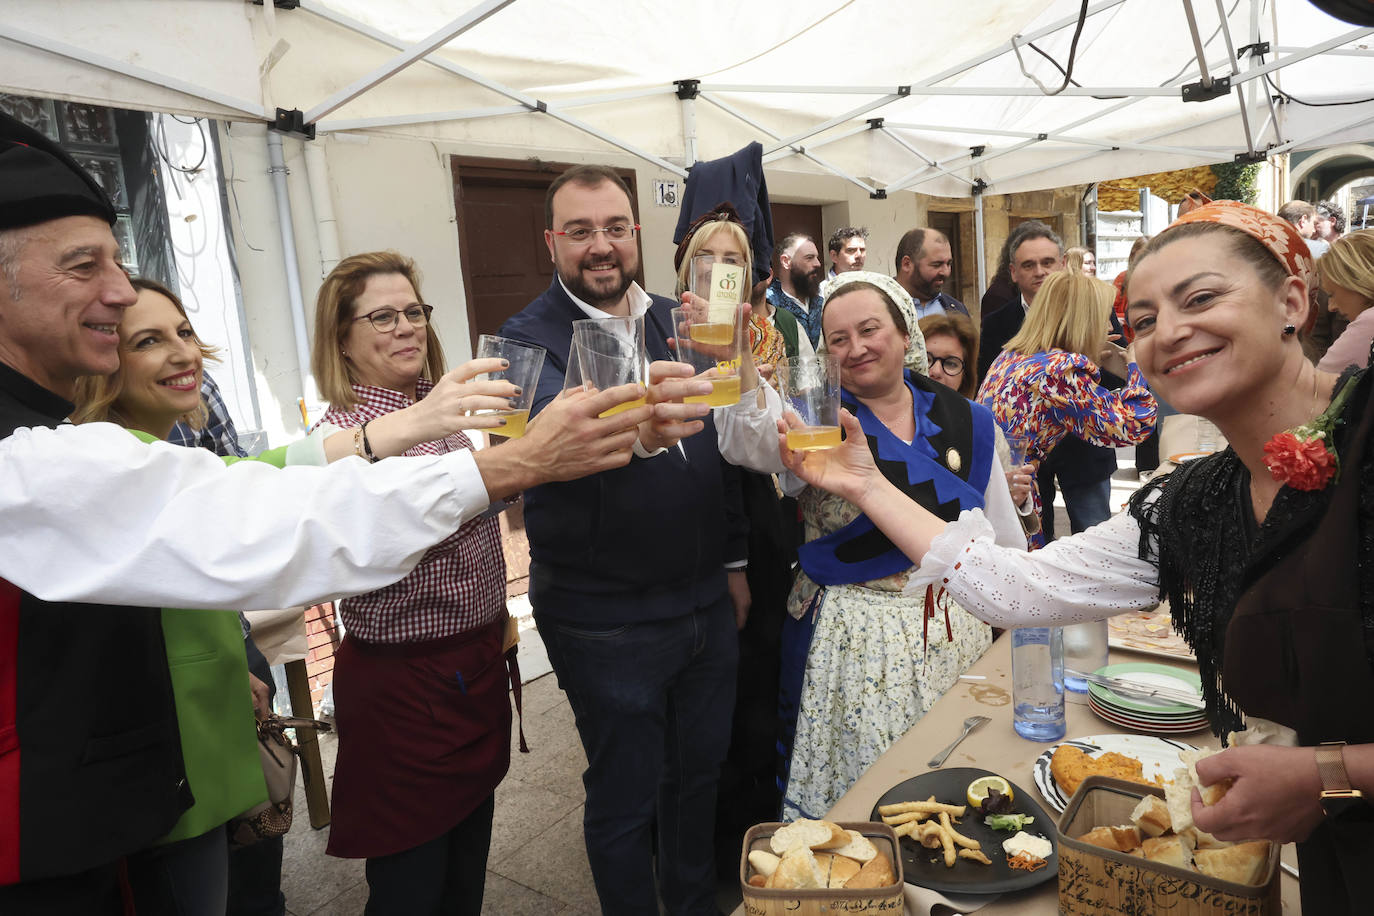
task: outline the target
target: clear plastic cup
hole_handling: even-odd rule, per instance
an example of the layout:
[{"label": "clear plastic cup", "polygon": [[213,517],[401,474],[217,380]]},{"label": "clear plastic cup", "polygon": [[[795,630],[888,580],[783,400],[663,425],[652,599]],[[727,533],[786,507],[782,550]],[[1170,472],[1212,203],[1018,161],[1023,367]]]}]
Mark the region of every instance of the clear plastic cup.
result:
[{"label": "clear plastic cup", "polygon": [[[581,319],[573,322],[572,350],[576,352],[582,385],[601,390],[631,383],[647,384],[647,354],[644,343],[644,320],[641,316]],[[642,397],[620,403],[600,415],[604,417],[643,405],[646,399]]]},{"label": "clear plastic cup", "polygon": [[827,354],[780,359],[775,370],[785,410],[789,410],[796,414],[803,425],[799,428],[790,428],[786,435],[788,447],[795,451],[807,451],[838,447],[842,440],[839,419],[840,368],[838,359]]},{"label": "clear plastic cup", "polygon": [[486,373],[488,379],[509,381],[520,389],[520,394],[511,398],[511,408],[476,411],[478,415],[494,414],[504,417],[505,425],[488,432],[513,439],[523,436],[546,353],[541,347],[492,335],[481,335],[478,341],[477,358],[504,358],[509,364],[507,369]]}]

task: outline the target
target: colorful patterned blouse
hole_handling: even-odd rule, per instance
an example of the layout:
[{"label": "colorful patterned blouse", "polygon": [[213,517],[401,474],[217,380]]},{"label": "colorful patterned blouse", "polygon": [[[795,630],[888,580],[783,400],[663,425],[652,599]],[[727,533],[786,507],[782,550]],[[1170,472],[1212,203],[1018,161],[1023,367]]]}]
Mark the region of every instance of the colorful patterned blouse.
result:
[{"label": "colorful patterned blouse", "polygon": [[[1084,355],[1055,349],[1024,356],[1010,350],[1002,352],[991,366],[978,394],[978,401],[989,407],[1002,430],[1032,438],[1027,460],[1040,461],[1066,436],[1073,435],[1093,444],[1113,447],[1131,445],[1145,440],[1155,425],[1157,405],[1136,363],[1129,363],[1126,384],[1116,392],[1100,385],[1100,369]],[[1039,513],[1038,487],[1031,488],[1037,499],[1036,509]]]}]

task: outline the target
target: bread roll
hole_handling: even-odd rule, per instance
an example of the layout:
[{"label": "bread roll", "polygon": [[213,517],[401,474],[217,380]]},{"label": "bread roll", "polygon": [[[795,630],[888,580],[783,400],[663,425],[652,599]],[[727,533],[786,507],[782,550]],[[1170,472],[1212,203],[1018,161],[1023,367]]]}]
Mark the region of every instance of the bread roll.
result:
[{"label": "bread roll", "polygon": [[1142,843],[1142,850],[1146,859],[1187,869],[1191,863],[1191,855],[1185,843],[1181,837],[1174,835],[1145,839]]},{"label": "bread roll", "polygon": [[754,871],[766,877],[771,876],[776,870],[781,860],[778,856],[763,850],[756,850],[749,851],[748,861]]},{"label": "bread roll", "polygon": [[1130,819],[1142,832],[1151,837],[1157,837],[1168,831],[1172,826],[1170,809],[1164,800],[1154,795],[1146,795],[1131,813]]},{"label": "bread roll", "polygon": [[1228,847],[1235,844],[1220,840],[1208,833],[1199,829],[1194,825],[1181,832],[1182,835],[1189,839],[1195,849],[1214,849]]},{"label": "bread roll", "polygon": [[1257,840],[1222,848],[1197,850],[1193,857],[1197,868],[1202,873],[1212,877],[1241,884],[1258,884],[1263,879],[1269,854],[1269,840]]},{"label": "bread roll", "polygon": [[1132,825],[1110,827],[1118,850],[1127,852],[1140,846],[1143,840],[1140,830]]},{"label": "bread roll", "polygon": [[826,886],[830,888],[843,888],[848,881],[859,873],[861,869],[861,863],[853,859],[835,854],[822,852],[814,854],[822,873],[826,875]]},{"label": "bread roll", "polygon": [[856,860],[861,864],[866,862],[878,855],[878,850],[870,840],[857,831],[853,830],[846,830],[848,841],[845,845],[829,850],[837,855],[841,855]]},{"label": "bread roll", "polygon": [[[1220,752],[1212,749],[1202,749],[1193,751],[1181,751],[1179,755],[1180,759],[1186,766],[1190,787],[1197,787],[1204,804],[1209,806],[1217,803],[1225,794],[1229,790],[1232,780],[1225,779],[1211,785],[1203,786],[1198,777],[1196,770],[1196,762]],[[1176,832],[1181,828],[1175,825]]]},{"label": "bread roll", "polygon": [[790,849],[799,846],[809,849],[816,848],[834,841],[834,835],[829,822],[805,819],[799,819],[779,828],[770,841],[770,847],[775,854],[782,856]]},{"label": "bread roll", "polygon": [[879,852],[875,857],[863,865],[860,871],[843,886],[848,889],[859,888],[863,889],[889,887],[897,882],[896,875],[891,861],[885,853]]},{"label": "bread roll", "polygon": [[846,830],[833,822],[823,820],[819,823],[829,828],[831,834],[828,840],[811,846],[813,850],[833,850],[845,846],[850,842],[850,838]]},{"label": "bread roll", "polygon": [[794,846],[783,855],[775,872],[768,880],[767,887],[791,889],[807,889],[822,888],[826,886],[826,877],[810,848],[803,846]]},{"label": "bread roll", "polygon": [[1079,841],[1106,849],[1120,851],[1112,827],[1104,826],[1095,828],[1078,837]]},{"label": "bread roll", "polygon": [[1186,769],[1175,769],[1174,784],[1164,787],[1167,810],[1173,828],[1176,833],[1182,833],[1194,827],[1191,811],[1191,783]]}]

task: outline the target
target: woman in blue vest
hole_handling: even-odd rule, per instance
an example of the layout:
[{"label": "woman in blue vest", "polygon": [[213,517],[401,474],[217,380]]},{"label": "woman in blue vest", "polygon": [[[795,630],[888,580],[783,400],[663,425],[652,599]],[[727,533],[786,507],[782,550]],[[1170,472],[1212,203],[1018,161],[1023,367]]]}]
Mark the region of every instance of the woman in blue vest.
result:
[{"label": "woman in blue vest", "polygon": [[[833,494],[796,482],[808,540],[799,551],[800,568],[784,622],[780,712],[784,735],[784,817],[820,817],[889,746],[905,733],[990,645],[991,629],[932,589],[922,596],[902,595],[912,564],[856,507]],[[952,521],[962,509],[983,508],[994,522],[1000,544],[1024,548],[1024,536],[995,456],[996,428],[989,411],[928,378],[924,342],[909,298],[889,276],[862,271],[847,273],[826,300],[819,348],[840,360],[843,405],[858,419],[883,476],[934,514]]]}]

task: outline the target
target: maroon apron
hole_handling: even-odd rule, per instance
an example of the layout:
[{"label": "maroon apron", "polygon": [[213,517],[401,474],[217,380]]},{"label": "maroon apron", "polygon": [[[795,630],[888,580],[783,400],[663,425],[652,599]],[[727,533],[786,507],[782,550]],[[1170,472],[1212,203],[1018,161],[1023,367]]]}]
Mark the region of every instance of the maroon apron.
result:
[{"label": "maroon apron", "polygon": [[373,858],[401,852],[435,839],[458,824],[494,791],[509,767],[512,714],[507,694],[508,670],[502,646],[506,622],[504,618],[470,632],[418,644],[380,645],[346,637],[335,656],[334,689],[339,746],[333,788],[331,832],[327,852],[338,857]]},{"label": "maroon apron", "polygon": [[[1359,597],[1359,483],[1374,411],[1368,401],[1345,455],[1326,510],[1312,533],[1285,555],[1255,556],[1250,562],[1271,564],[1242,594],[1227,628],[1223,666],[1224,688],[1246,714],[1269,719],[1296,729],[1302,747],[1325,742],[1374,743],[1374,674],[1367,654]],[[1311,914],[1365,913],[1374,907],[1374,822],[1339,824],[1324,820],[1307,840],[1298,844],[1303,910]],[[1367,398],[1370,378],[1360,380]]]}]

